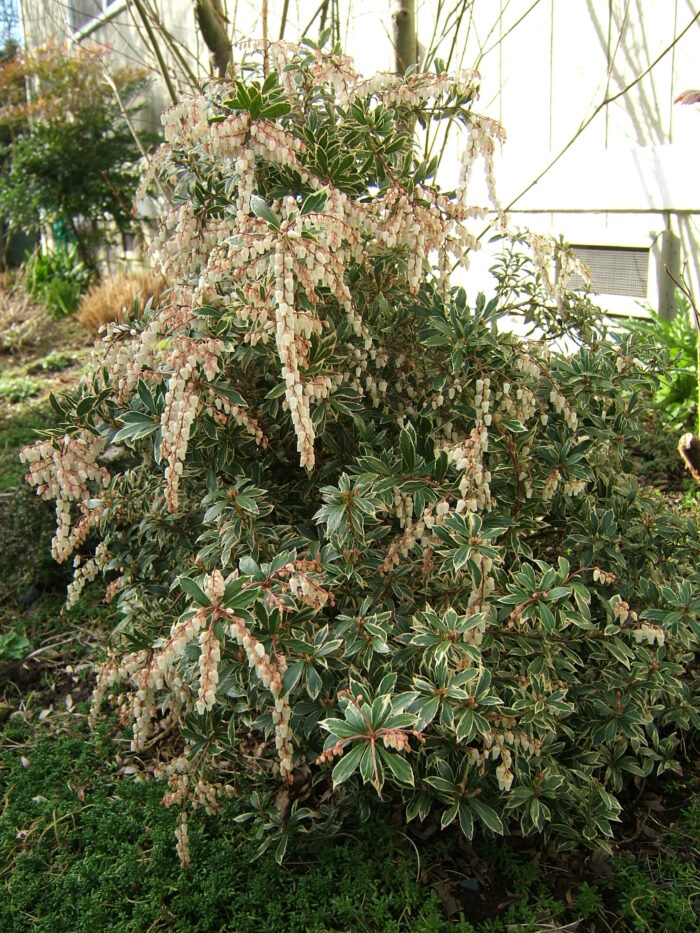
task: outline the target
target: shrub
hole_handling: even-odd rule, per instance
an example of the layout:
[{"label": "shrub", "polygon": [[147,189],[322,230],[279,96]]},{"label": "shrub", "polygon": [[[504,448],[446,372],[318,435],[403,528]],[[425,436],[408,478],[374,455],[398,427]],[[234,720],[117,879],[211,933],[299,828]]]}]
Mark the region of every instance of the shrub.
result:
[{"label": "shrub", "polygon": [[[0,67],[0,214],[12,230],[34,231],[43,223],[61,221],[76,240],[82,260],[92,266],[91,240],[108,232],[107,220],[122,232],[134,230],[134,215],[131,207],[139,173],[140,152],[128,124],[128,116],[140,109],[139,96],[146,83],[145,72],[113,65],[106,47],[64,46],[53,43],[29,53],[19,53]],[[119,101],[105,75],[119,91]],[[27,98],[26,86],[32,86],[31,99]],[[153,137],[142,134],[146,143]]]},{"label": "shrub", "polygon": [[41,382],[28,376],[0,376],[0,399],[7,400],[12,403],[18,403],[37,395],[41,389]]},{"label": "shrub", "polygon": [[149,272],[125,274],[105,278],[91,287],[81,299],[78,320],[91,334],[96,335],[99,329],[107,324],[122,322],[133,312],[140,316],[147,300],[152,299],[157,301],[164,287],[162,280]]},{"label": "shrub", "polygon": [[659,421],[666,429],[679,434],[697,427],[698,409],[698,330],[695,325],[689,300],[677,289],[676,293],[676,313],[672,320],[664,319],[650,308],[650,319],[637,318],[630,321],[625,325],[631,331],[644,334],[652,344],[667,351],[669,364],[662,374],[659,385],[653,397],[654,408],[659,413]]},{"label": "shrub", "polygon": [[[240,820],[282,859],[289,836],[310,827],[332,829],[344,815],[367,818],[377,800],[402,802],[408,819],[457,821],[463,832],[543,831],[563,848],[610,837],[625,780],[674,767],[683,731],[698,725],[691,662],[698,638],[697,528],[668,512],[630,473],[625,446],[637,437],[647,371],[634,334],[605,341],[585,298],[565,292],[572,257],[549,241],[535,239],[532,260],[522,239],[505,239],[492,297],[473,297],[448,282],[451,265],[466,265],[475,240],[465,225],[486,212],[469,204],[466,187],[481,155],[492,194],[492,154],[501,128],[470,109],[477,90],[472,75],[420,74],[359,80],[347,59],[309,44],[298,50],[273,44],[267,76],[250,60],[233,84],[217,83],[165,114],[167,144],[152,166],[175,184],[178,201],[163,223],[159,254],[172,287],[161,307],[109,332],[97,370],[76,395],[58,404],[66,434],[25,450],[30,480],[44,498],[57,498],[56,559],[77,555],[68,604],[101,569],[121,612],[111,652],[98,673],[95,712],[112,689],[137,753],[171,726],[184,740],[183,754],[160,763],[171,784],[165,802],[183,807],[177,847],[187,861],[187,802],[215,811],[220,795],[240,795]],[[434,180],[435,163],[422,161],[404,128],[416,125],[435,133],[447,122],[467,128],[460,189],[442,193]],[[500,318],[518,312],[549,336],[566,333],[577,349],[569,355],[499,330]],[[99,457],[108,443],[134,452],[111,474]],[[94,557],[79,552],[91,528],[101,537]]]},{"label": "shrub", "polygon": [[77,311],[80,297],[89,286],[93,276],[91,271],[79,257],[76,243],[68,246],[59,246],[51,251],[42,252],[38,250],[29,256],[25,264],[26,283],[27,291],[35,300],[44,304],[50,315],[55,318],[70,316]]}]

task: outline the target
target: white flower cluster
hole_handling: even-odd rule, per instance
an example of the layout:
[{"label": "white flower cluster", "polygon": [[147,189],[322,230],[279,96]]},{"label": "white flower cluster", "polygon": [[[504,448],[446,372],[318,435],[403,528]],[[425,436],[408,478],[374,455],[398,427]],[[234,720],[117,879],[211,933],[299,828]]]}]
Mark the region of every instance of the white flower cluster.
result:
[{"label": "white flower cluster", "polygon": [[[322,49],[305,49],[308,57],[305,68],[314,84],[331,84],[339,100],[347,100],[347,96],[356,85],[358,78],[350,58],[346,56],[325,54]],[[253,49],[270,61],[279,75],[282,85],[289,94],[296,95],[300,92],[296,84],[300,80],[298,70],[290,66],[298,49],[293,44],[280,41],[265,43],[258,40],[244,40],[237,45],[243,49]]]},{"label": "white flower cluster", "polygon": [[577,274],[589,285],[591,280],[588,268],[568,249],[551,236],[542,234],[530,233],[529,238],[534,264],[540,274],[546,293],[555,301],[560,313],[564,314],[564,298],[569,280],[573,274]]},{"label": "white flower cluster", "polygon": [[207,340],[198,343],[188,340],[180,343],[169,359],[174,370],[169,380],[161,420],[162,439],[161,456],[167,463],[164,474],[166,484],[165,495],[169,511],[177,512],[179,483],[182,475],[192,426],[201,403],[201,397],[195,380],[200,366],[206,380],[213,380],[218,370],[218,357],[221,351],[221,341]]},{"label": "white flower cluster", "polygon": [[[478,243],[465,227],[466,219],[483,216],[485,210],[468,206],[464,195],[453,200],[428,187],[417,186],[410,191],[398,180],[362,203],[312,175],[304,168],[305,146],[287,127],[266,119],[253,120],[247,113],[229,113],[222,104],[227,89],[213,84],[193,99],[170,109],[164,117],[167,145],[157,155],[158,170],[178,186],[187,178],[180,159],[182,151],[197,151],[205,167],[234,185],[234,204],[225,212],[194,209],[191,199],[175,206],[166,216],[154,249],[176,287],[168,302],[171,310],[182,309],[177,325],[188,325],[192,307],[210,299],[231,310],[248,329],[240,338],[247,343],[267,343],[274,334],[286,389],[284,403],[293,421],[302,467],[314,466],[312,405],[325,399],[339,384],[347,383],[379,407],[388,382],[367,371],[369,359],[381,363],[345,281],[349,263],[371,264],[363,244],[373,241],[405,252],[409,289],[418,289],[424,261],[434,249],[440,253],[446,279],[449,252],[461,262]],[[330,83],[341,101],[374,97],[388,106],[421,106],[456,89],[465,94],[476,93],[477,74],[383,76],[366,83],[354,72],[349,59],[306,50],[313,81]],[[354,371],[304,376],[312,335],[320,335],[327,326],[314,312],[320,288],[328,289],[344,310],[361,345]],[[268,206],[279,220],[279,228],[269,226],[265,218],[249,216],[261,169],[270,164],[293,170],[307,186],[324,190],[325,207],[301,216],[297,198],[290,195]],[[198,402],[172,366],[176,406],[167,406],[162,425],[168,463],[166,495],[170,509],[175,509],[182,458]],[[158,314],[159,325],[146,327],[134,348],[115,351],[113,363],[125,388],[131,386],[165,336],[175,335],[176,321]],[[492,159],[496,141],[503,140],[503,131],[494,121],[475,117],[462,172],[465,187],[476,157],[484,157],[490,192],[497,206],[492,180]],[[297,99],[300,76],[292,64],[296,49],[280,42],[262,48],[252,43],[242,44],[273,63],[288,94]],[[238,409],[234,415],[244,424],[247,416]],[[167,351],[161,366],[167,369]],[[250,431],[261,441],[256,427]]]},{"label": "white flower cluster", "polygon": [[609,572],[603,570],[599,567],[595,566],[593,573],[593,580],[596,582],[600,582],[606,585],[613,583],[615,579],[615,575]]},{"label": "white flower cluster", "polygon": [[270,690],[274,700],[274,707],[272,711],[272,717],[275,730],[275,741],[280,763],[280,772],[283,779],[290,781],[293,768],[292,756],[291,733],[289,726],[291,714],[287,696],[282,696],[282,675],[287,664],[282,656],[277,656],[276,663],[272,663],[262,644],[254,638],[242,619],[236,617],[231,610],[225,610],[230,621],[226,632],[236,640],[243,649],[250,665],[263,685]]},{"label": "white flower cluster", "polygon": [[94,557],[84,562],[78,553],[74,558],[74,576],[67,589],[65,608],[69,609],[76,604],[86,585],[94,580],[107,561],[107,548],[103,541],[97,545]]},{"label": "white flower cluster", "polygon": [[190,147],[197,146],[204,135],[209,136],[209,125],[205,99],[199,95],[184,100],[165,110],[161,117],[165,139],[168,144],[186,145]]},{"label": "white flower cluster", "polygon": [[634,636],[637,643],[641,643],[645,641],[647,644],[652,645],[656,642],[660,648],[665,642],[665,632],[661,627],[643,623],[640,628],[633,631]]},{"label": "white flower cluster", "polygon": [[432,547],[438,539],[433,530],[437,526],[442,526],[450,511],[450,504],[445,500],[427,506],[417,521],[413,522],[413,497],[402,495],[399,490],[395,490],[394,510],[404,530],[403,534],[393,542],[388,551],[383,564],[383,572],[387,573],[400,564],[400,556],[407,556],[414,545],[418,544],[426,556],[425,560],[429,562]]},{"label": "white flower cluster", "polygon": [[[473,512],[489,511],[492,505],[490,489],[491,473],[485,466],[483,458],[488,449],[488,433],[486,424],[472,428],[468,438],[446,448],[448,459],[462,475],[459,484],[460,500],[457,504],[457,511],[469,510]],[[482,381],[478,380],[477,385]]]},{"label": "white flower cluster", "polygon": [[148,661],[149,652],[144,649],[136,652],[125,654],[118,663],[114,655],[110,653],[105,661],[96,667],[96,682],[91,701],[91,708],[89,716],[90,723],[94,725],[100,708],[109,689],[113,686],[130,678],[138,672],[142,672]]},{"label": "white flower cluster", "polygon": [[[481,580],[479,586],[473,588],[470,593],[466,613],[467,617],[471,617],[477,614],[482,614],[482,619],[473,627],[466,632],[464,639],[466,643],[477,647],[481,646],[492,611],[489,604],[489,598],[495,590],[495,580],[491,572],[493,568],[493,563],[491,558],[476,551],[473,556],[473,560],[477,563],[481,574]],[[477,540],[474,545],[478,547],[479,541]]]},{"label": "white flower cluster", "polygon": [[560,469],[556,468],[547,474],[541,493],[542,498],[547,501],[551,501],[558,489],[565,495],[573,497],[581,495],[587,487],[587,482],[582,479],[569,478],[562,481],[562,477]]},{"label": "white flower cluster", "polygon": [[231,159],[239,154],[245,143],[250,123],[250,118],[247,110],[229,115],[222,120],[210,124],[209,131],[209,140],[207,148],[211,155],[220,159]]},{"label": "white flower cluster", "polygon": [[507,219],[496,192],[494,164],[493,159],[495,153],[496,145],[505,142],[505,131],[502,125],[493,119],[483,116],[472,115],[470,123],[469,137],[467,145],[462,154],[459,184],[462,200],[466,204],[469,183],[473,173],[474,166],[479,156],[483,159],[485,177],[490,200],[498,215],[500,227],[505,229]]},{"label": "white flower cluster", "polygon": [[562,414],[567,425],[572,431],[576,430],[578,422],[578,417],[576,412],[572,409],[564,396],[558,391],[556,387],[553,387],[550,393],[550,401],[558,414]]},{"label": "white flower cluster", "polygon": [[93,353],[93,360],[96,372],[106,371],[117,401],[124,403],[128,400],[138,380],[147,374],[151,378],[156,378],[147,370],[154,360],[157,346],[166,327],[166,320],[164,314],[157,314],[140,332],[134,329],[126,336],[121,328],[109,325],[101,340],[96,343]]},{"label": "white flower cluster", "polygon": [[298,571],[290,576],[287,585],[292,596],[298,597],[303,604],[312,608],[319,610],[324,608],[329,601],[329,593],[307,574],[302,571]]},{"label": "white flower cluster", "polygon": [[228,399],[211,387],[209,391],[214,397],[213,405],[216,411],[212,413],[216,420],[223,424],[229,416],[251,436],[260,447],[267,448],[269,442],[258,421],[250,415],[241,406],[230,403]]},{"label": "white flower cluster", "polygon": [[[102,512],[101,508],[89,508],[87,504],[91,498],[90,483],[103,487],[109,486],[110,476],[107,470],[96,462],[105,445],[104,439],[83,431],[76,435],[67,435],[60,439],[42,441],[24,448],[20,454],[20,459],[30,467],[25,479],[44,500],[55,499],[56,503],[57,529],[52,542],[52,555],[57,562],[65,561],[84,540],[89,530],[97,523]],[[82,519],[72,528],[71,502],[79,502]]]},{"label": "white flower cluster", "polygon": [[168,510],[172,512],[177,512],[179,483],[184,470],[183,465],[187,451],[191,427],[201,402],[198,392],[188,381],[189,377],[188,366],[182,371],[173,375],[170,381],[166,403],[161,418],[162,438],[161,455],[167,462],[164,474],[166,485],[165,494]]},{"label": "white flower cluster", "polygon": [[624,625],[628,620],[633,621],[637,621],[637,613],[629,608],[629,604],[618,595],[616,595],[611,598],[610,603],[613,609],[614,616],[620,624]]},{"label": "white flower cluster", "polygon": [[282,364],[282,374],[286,384],[285,398],[292,420],[297,438],[297,448],[300,454],[301,465],[310,470],[314,467],[314,431],[311,418],[310,399],[305,392],[300,370],[298,330],[307,329],[305,317],[295,314],[295,284],[293,271],[294,259],[292,254],[279,249],[275,253],[276,316],[276,340],[279,357]]},{"label": "white flower cluster", "polygon": [[191,863],[190,854],[187,811],[183,809],[180,813],[178,824],[175,831],[176,839],[176,851],[182,867],[188,867]]},{"label": "white flower cluster", "polygon": [[221,656],[219,642],[210,627],[203,630],[199,636],[200,654],[199,663],[200,681],[198,697],[196,704],[197,711],[200,715],[213,708],[219,677],[218,668]]},{"label": "white flower cluster", "polygon": [[499,720],[494,720],[491,730],[488,734],[482,737],[482,748],[471,746],[466,749],[466,753],[471,763],[478,768],[482,776],[486,773],[488,762],[500,761],[495,772],[498,785],[500,790],[507,792],[511,789],[514,777],[512,770],[513,756],[519,752],[532,757],[539,757],[541,750],[541,744],[539,739],[532,739],[524,732],[517,732],[513,730],[514,720],[506,720],[501,724],[505,727],[499,731],[495,728]]},{"label": "white flower cluster", "polygon": [[499,423],[503,418],[521,421],[526,426],[529,420],[534,417],[538,410],[537,397],[527,386],[519,386],[512,393],[510,383],[504,382],[497,394],[498,410],[494,415],[494,419]]}]

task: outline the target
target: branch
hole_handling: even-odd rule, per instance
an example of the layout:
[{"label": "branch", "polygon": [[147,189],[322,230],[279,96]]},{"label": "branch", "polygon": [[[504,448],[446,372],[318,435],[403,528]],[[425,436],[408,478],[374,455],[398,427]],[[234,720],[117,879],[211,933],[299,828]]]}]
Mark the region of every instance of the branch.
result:
[{"label": "branch", "polygon": [[170,76],[158,42],[141,0],[132,0],[139,14],[149,39],[158,63],[159,68],[173,105],[177,104],[178,99]]}]

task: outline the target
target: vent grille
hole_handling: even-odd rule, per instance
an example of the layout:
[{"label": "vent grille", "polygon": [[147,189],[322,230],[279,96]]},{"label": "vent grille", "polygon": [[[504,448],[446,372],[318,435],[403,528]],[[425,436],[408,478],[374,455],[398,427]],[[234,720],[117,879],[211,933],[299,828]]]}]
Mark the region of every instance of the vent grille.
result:
[{"label": "vent grille", "polygon": [[[572,247],[574,255],[590,269],[593,291],[602,295],[615,295],[642,298],[647,298],[649,262],[649,248],[594,246],[585,246],[577,245]],[[574,274],[569,279],[567,287],[571,289],[583,288],[585,284],[581,276]]]}]

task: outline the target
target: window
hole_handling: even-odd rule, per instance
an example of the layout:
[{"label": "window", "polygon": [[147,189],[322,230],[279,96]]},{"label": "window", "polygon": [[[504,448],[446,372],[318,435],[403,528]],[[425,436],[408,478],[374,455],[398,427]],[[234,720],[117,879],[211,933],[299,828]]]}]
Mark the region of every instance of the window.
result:
[{"label": "window", "polygon": [[74,33],[82,31],[90,24],[112,11],[116,12],[116,8],[123,6],[122,0],[69,0],[67,7],[69,25]]}]

